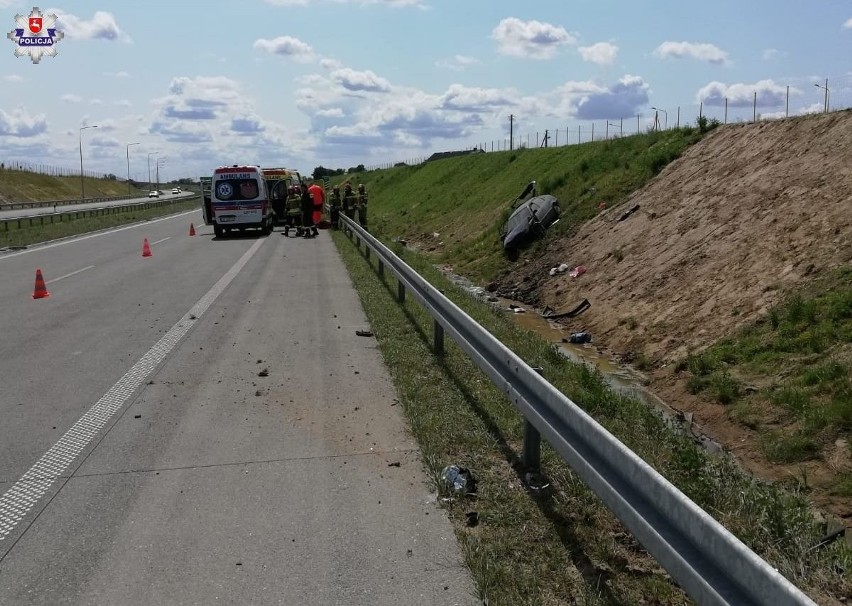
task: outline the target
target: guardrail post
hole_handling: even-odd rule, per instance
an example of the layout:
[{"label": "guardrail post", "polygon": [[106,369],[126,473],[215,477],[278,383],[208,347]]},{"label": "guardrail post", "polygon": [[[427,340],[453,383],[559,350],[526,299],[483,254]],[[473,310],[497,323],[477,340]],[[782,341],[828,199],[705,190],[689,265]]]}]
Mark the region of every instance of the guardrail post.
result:
[{"label": "guardrail post", "polygon": [[384,276],[384,262],[381,260],[379,260],[378,265],[378,272],[379,276],[383,278]]},{"label": "guardrail post", "polygon": [[433,333],[434,331],[433,350],[436,356],[444,356],[444,330],[442,325],[437,320],[433,320]]},{"label": "guardrail post", "polygon": [[[539,432],[527,419],[525,422],[522,461],[524,466],[527,470],[536,472],[540,469],[541,437]],[[543,375],[542,368],[536,366],[534,369],[539,375]]]},{"label": "guardrail post", "polygon": [[371,250],[369,246],[366,246],[365,249],[365,256],[367,261],[371,260],[370,259],[370,254]]},{"label": "guardrail post", "polygon": [[404,284],[400,281],[401,282],[398,282],[397,294],[397,298],[400,303],[403,303],[405,300],[405,288]]}]

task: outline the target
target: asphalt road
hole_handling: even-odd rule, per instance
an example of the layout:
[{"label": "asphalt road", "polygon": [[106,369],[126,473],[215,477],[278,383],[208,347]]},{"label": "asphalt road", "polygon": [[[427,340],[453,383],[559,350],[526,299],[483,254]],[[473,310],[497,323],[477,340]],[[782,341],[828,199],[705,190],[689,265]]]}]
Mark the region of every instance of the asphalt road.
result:
[{"label": "asphalt road", "polygon": [[27,217],[52,214],[56,212],[69,212],[86,210],[114,206],[123,206],[129,204],[168,199],[174,198],[177,199],[194,195],[193,192],[182,192],[178,194],[173,194],[168,191],[164,191],[164,194],[158,198],[151,198],[143,197],[128,199],[95,202],[91,202],[76,204],[64,204],[57,205],[55,209],[51,206],[6,210],[0,210],[0,220],[8,220],[20,217]]},{"label": "asphalt road", "polygon": [[[267,604],[322,605],[477,604],[468,571],[463,567],[451,526],[430,491],[415,442],[407,435],[393,388],[373,338],[356,336],[356,330],[369,328],[354,289],[328,233],[308,241],[274,234],[216,240],[197,211],[0,256],[0,371],[0,604]],[[42,270],[50,297],[32,299],[36,268]],[[153,256],[142,257],[143,237],[148,240]],[[192,221],[199,235],[187,236]]]}]

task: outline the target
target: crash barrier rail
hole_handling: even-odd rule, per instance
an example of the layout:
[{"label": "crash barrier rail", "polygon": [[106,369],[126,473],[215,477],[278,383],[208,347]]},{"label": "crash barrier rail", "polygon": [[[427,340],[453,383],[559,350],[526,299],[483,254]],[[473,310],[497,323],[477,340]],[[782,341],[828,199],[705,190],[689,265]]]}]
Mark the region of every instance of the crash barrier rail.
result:
[{"label": "crash barrier rail", "polygon": [[39,208],[55,206],[73,205],[77,204],[88,203],[106,202],[143,197],[143,195],[133,196],[126,196],[86,198],[86,200],[72,199],[48,201],[28,202],[13,202],[0,204],[0,210],[10,210],[30,208]]},{"label": "crash barrier rail", "polygon": [[3,226],[2,231],[8,233],[10,224],[17,224],[17,229],[59,222],[70,221],[75,219],[121,213],[133,210],[143,210],[161,207],[192,200],[201,197],[198,195],[163,200],[158,200],[153,202],[145,201],[122,205],[107,206],[81,210],[61,211],[28,216],[23,216],[4,219],[0,219]]},{"label": "crash barrier rail", "polygon": [[397,300],[404,304],[407,291],[411,293],[433,318],[433,350],[438,356],[444,352],[444,332],[448,333],[526,418],[522,461],[528,469],[538,469],[540,453],[540,436],[544,437],[563,459],[597,495],[690,596],[699,605],[730,606],[748,604],[770,606],[790,605],[815,606],[814,602],[644,461],[624,445],[514,353],[359,225],[341,213],[340,221],[344,230],[359,248],[363,242],[367,261],[375,252],[380,277],[388,267],[398,281]]}]

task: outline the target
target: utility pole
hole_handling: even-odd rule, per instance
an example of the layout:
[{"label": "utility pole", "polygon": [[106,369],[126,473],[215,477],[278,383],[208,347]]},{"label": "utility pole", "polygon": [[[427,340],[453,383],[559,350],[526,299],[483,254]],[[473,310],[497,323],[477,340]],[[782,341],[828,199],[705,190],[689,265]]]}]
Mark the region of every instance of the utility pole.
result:
[{"label": "utility pole", "polygon": [[510,151],[514,150],[513,149],[513,125],[514,117],[511,113],[509,117],[510,121]]}]

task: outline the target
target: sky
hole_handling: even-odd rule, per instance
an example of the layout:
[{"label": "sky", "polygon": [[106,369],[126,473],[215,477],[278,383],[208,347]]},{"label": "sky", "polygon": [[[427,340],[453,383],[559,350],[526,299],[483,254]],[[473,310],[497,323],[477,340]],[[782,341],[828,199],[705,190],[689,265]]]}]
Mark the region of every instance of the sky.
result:
[{"label": "sky", "polygon": [[852,107],[852,1],[718,0],[712,3],[683,0],[259,0],[81,0],[61,5],[39,5],[44,17],[57,16],[55,56],[15,56],[16,14],[28,18],[34,5],[16,0],[0,0],[0,23],[6,23],[0,51],[0,162],[19,162],[79,170],[81,154],[85,170],[127,177],[144,182],[159,164],[161,181],[210,175],[217,165],[246,164],[292,168],[309,175],[316,167],[345,168],[420,161],[433,153],[474,148],[498,151],[512,146],[538,146],[570,144],[648,130],[695,123],[699,114],[731,123],[823,111],[827,86],[830,110]]}]

